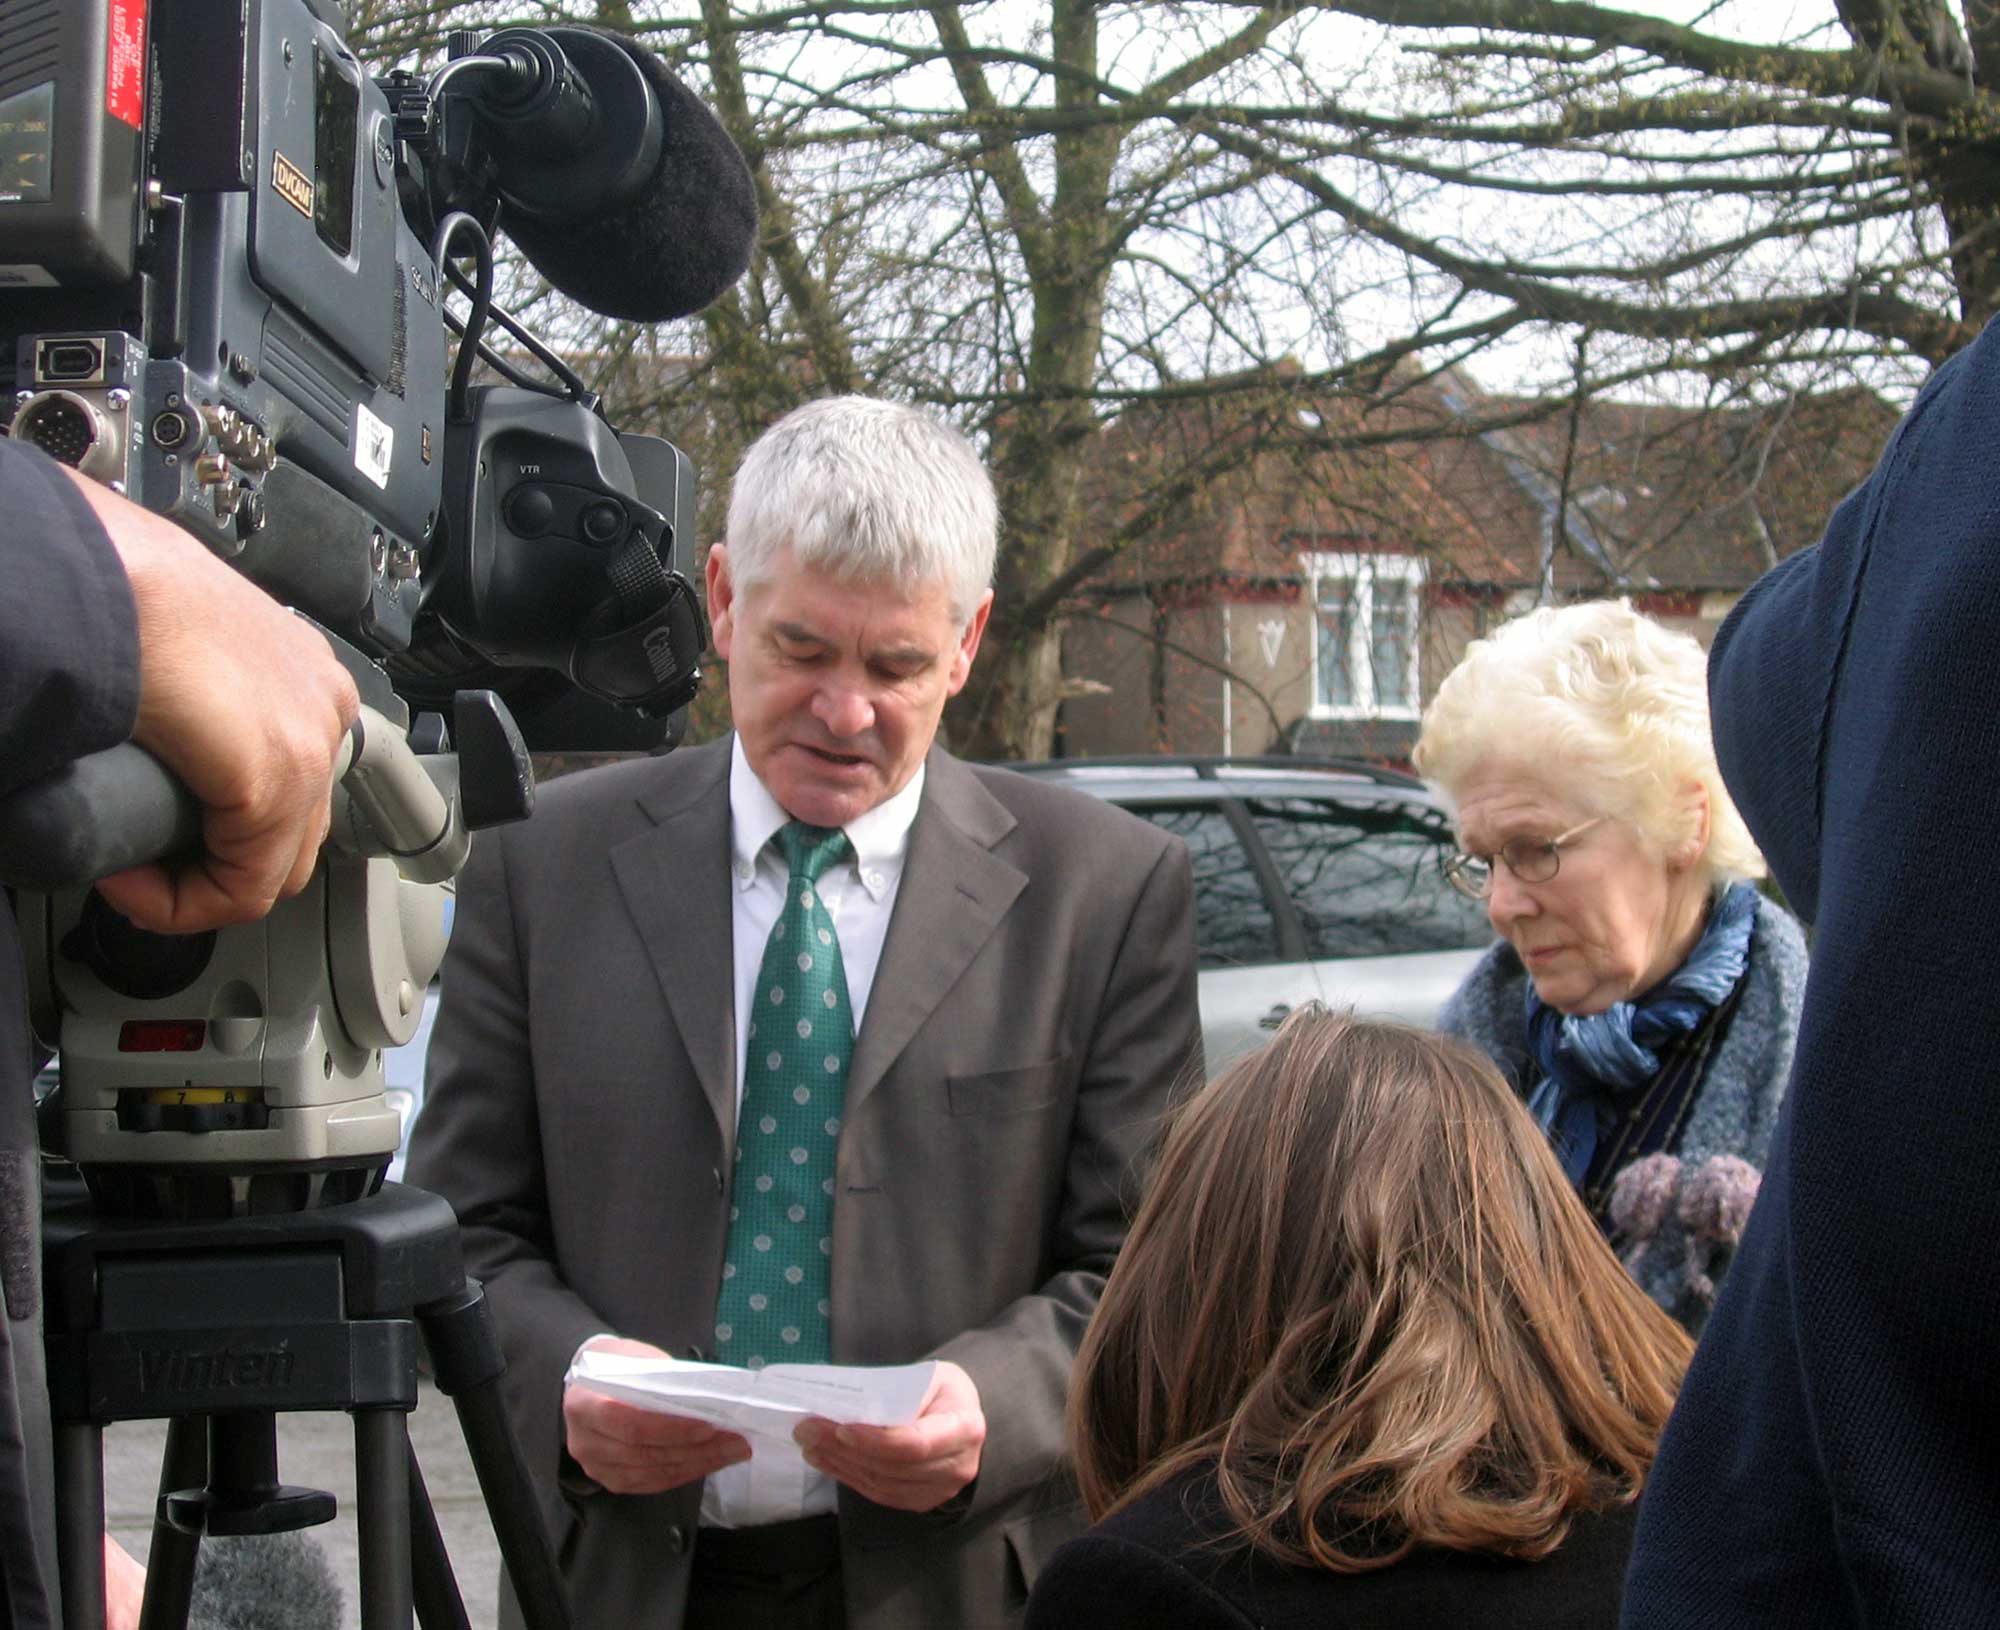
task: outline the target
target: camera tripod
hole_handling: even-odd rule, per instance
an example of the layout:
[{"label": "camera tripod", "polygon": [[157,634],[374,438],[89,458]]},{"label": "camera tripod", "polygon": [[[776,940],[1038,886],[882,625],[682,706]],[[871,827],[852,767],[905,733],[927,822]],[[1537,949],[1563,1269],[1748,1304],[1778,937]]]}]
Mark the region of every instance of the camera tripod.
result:
[{"label": "camera tripod", "polygon": [[80,1192],[72,1199],[51,1195],[44,1218],[45,1322],[54,1435],[58,1549],[65,1623],[103,1624],[103,1425],[117,1419],[169,1420],[141,1630],[172,1630],[186,1624],[201,1536],[278,1533],[326,1522],[335,1514],[332,1494],[278,1483],[275,1416],[281,1413],[343,1409],[354,1419],[362,1630],[410,1630],[413,1610],[426,1630],[467,1630],[468,1623],[406,1427],[417,1400],[418,1328],[428,1344],[440,1389],[453,1398],[502,1554],[529,1630],[568,1630],[570,1620],[534,1495],[502,1413],[496,1385],[504,1367],[481,1288],[463,1275],[454,1213],[441,1198],[392,1183],[366,1199],[314,1209],[217,1221],[165,1222],[102,1216]]}]

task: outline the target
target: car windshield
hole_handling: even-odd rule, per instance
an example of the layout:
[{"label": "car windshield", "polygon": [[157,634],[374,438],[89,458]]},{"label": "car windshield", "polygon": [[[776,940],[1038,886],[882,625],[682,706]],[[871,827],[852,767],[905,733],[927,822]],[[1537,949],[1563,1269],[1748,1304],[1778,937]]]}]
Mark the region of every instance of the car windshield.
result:
[{"label": "car windshield", "polygon": [[1494,937],[1483,907],[1447,886],[1439,870],[1439,858],[1452,844],[1448,822],[1441,812],[1423,803],[1321,797],[1245,799],[1245,806],[1279,874],[1281,885],[1296,908],[1312,959],[1398,954],[1483,947]]},{"label": "car windshield", "polygon": [[1209,969],[1268,963],[1279,959],[1280,951],[1277,925],[1251,859],[1222,805],[1213,803],[1179,805],[1137,804],[1131,810],[1184,840],[1189,849],[1194,882],[1199,967]]}]

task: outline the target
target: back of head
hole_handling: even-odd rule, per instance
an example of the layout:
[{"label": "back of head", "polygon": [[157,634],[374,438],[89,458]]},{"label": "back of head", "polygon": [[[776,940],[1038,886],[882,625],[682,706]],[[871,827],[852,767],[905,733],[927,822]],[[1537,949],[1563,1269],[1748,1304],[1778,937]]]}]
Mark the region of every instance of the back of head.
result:
[{"label": "back of head", "polygon": [[785,415],[751,445],[734,476],[726,532],[731,578],[739,590],[767,580],[781,554],[833,576],[912,587],[942,583],[957,619],[967,619],[993,578],[999,512],[990,478],[976,451],[962,434],[914,407],[848,395],[811,402]]},{"label": "back of head", "polygon": [[1419,1544],[1540,1557],[1560,1543],[1572,1514],[1636,1495],[1687,1360],[1688,1338],[1626,1275],[1510,1088],[1484,1056],[1452,1040],[1394,1024],[1360,1022],[1313,1007],[1294,1014],[1272,1044],[1227,1069],[1175,1114],[1141,1208],[1080,1353],[1069,1424],[1080,1485],[1096,1516],[1187,1471],[1212,1468],[1233,1526],[1257,1547],[1286,1561],[1348,1571],[1389,1565]]},{"label": "back of head", "polygon": [[1412,761],[1450,797],[1474,775],[1500,766],[1569,796],[1577,805],[1627,821],[1664,853],[1682,839],[1691,816],[1685,790],[1693,784],[1704,790],[1710,830],[1703,868],[1716,879],[1759,878],[1766,868],[1721,779],[1711,735],[1704,650],[1692,636],[1667,629],[1620,598],[1536,609],[1471,643],[1428,705]]}]

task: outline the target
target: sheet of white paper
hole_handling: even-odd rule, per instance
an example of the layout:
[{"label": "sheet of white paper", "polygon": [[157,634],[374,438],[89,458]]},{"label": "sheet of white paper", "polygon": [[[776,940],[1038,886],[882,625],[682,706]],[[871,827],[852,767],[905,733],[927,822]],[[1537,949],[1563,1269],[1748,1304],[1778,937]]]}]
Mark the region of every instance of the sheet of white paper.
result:
[{"label": "sheet of white paper", "polygon": [[567,1380],[649,1409],[699,1419],[743,1435],[751,1441],[753,1458],[782,1457],[804,1462],[791,1433],[800,1420],[813,1416],[837,1422],[889,1426],[905,1424],[916,1417],[934,1377],[935,1361],[896,1367],[773,1364],[759,1370],[586,1350],[573,1361]]}]

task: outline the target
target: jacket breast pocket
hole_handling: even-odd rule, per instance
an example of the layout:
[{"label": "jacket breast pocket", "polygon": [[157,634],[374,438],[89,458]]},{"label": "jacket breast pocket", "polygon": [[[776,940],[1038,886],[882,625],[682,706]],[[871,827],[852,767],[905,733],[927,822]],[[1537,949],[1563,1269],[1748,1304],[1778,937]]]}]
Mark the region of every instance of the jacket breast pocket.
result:
[{"label": "jacket breast pocket", "polygon": [[1007,1116],[1029,1113],[1057,1103],[1063,1096],[1071,1068],[1067,1055],[1046,1062],[968,1076],[948,1077],[946,1083],[949,1112],[954,1116]]}]

